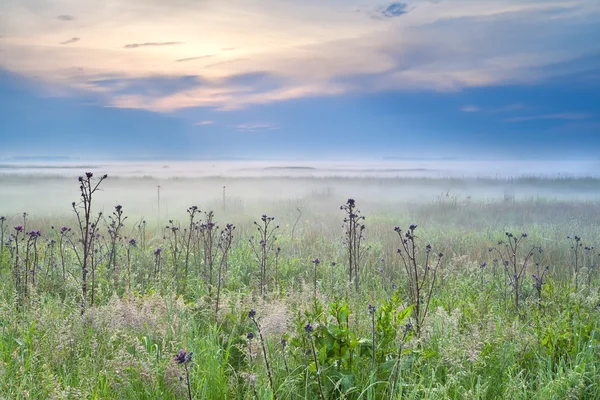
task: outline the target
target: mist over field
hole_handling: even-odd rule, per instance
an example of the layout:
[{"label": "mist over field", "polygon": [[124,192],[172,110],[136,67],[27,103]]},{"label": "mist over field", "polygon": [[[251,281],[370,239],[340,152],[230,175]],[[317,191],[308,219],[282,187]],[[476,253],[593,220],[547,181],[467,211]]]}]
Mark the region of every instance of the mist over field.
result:
[{"label": "mist over field", "polygon": [[97,206],[106,210],[117,204],[127,207],[136,217],[157,218],[160,206],[160,217],[166,219],[183,214],[188,206],[196,204],[203,209],[227,209],[238,214],[260,212],[287,202],[293,209],[295,204],[333,210],[343,200],[352,197],[371,208],[392,207],[397,204],[410,203],[424,204],[443,200],[487,202],[530,199],[591,201],[600,199],[600,163],[592,161],[428,161],[409,161],[357,162],[291,161],[210,161],[186,162],[171,161],[149,162],[25,162],[0,165],[0,202],[5,213],[18,214],[26,211],[40,215],[47,213],[63,215],[71,213],[70,203],[78,198],[77,177],[87,171],[109,176],[97,198]]}]

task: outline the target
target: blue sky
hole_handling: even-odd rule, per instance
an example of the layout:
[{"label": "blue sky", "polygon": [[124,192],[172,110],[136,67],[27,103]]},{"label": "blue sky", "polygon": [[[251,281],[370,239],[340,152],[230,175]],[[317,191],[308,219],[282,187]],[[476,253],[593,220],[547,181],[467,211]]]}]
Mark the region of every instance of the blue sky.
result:
[{"label": "blue sky", "polygon": [[359,1],[217,0],[156,0],[58,1],[26,0],[0,3],[0,157],[56,155],[102,158],[218,158],[325,159],[401,157],[520,158],[599,158],[600,141],[600,4],[597,0],[418,0],[402,2]]}]

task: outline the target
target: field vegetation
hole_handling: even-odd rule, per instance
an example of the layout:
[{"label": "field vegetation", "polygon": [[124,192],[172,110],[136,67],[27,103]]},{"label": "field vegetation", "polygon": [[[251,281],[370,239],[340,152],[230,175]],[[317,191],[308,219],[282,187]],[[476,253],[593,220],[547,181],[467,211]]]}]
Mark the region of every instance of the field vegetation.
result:
[{"label": "field vegetation", "polygon": [[86,172],[77,179],[5,175],[0,181],[0,399],[600,399],[600,269],[600,180],[591,178],[447,179],[306,178],[198,179],[166,180],[113,178]]}]

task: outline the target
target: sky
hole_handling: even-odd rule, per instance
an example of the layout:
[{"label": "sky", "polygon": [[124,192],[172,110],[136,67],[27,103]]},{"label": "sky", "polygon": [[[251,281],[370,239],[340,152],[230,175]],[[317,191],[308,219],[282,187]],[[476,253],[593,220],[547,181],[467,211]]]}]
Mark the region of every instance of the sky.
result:
[{"label": "sky", "polygon": [[339,0],[103,0],[1,0],[0,5],[0,157],[68,156],[77,158],[252,159],[368,159],[445,158],[598,159],[600,149],[600,0],[407,0],[402,2]]}]

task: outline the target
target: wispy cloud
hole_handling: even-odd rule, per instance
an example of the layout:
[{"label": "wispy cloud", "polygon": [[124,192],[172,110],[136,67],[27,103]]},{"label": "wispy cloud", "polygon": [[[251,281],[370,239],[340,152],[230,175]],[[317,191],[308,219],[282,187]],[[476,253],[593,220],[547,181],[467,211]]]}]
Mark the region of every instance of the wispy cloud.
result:
[{"label": "wispy cloud", "polygon": [[236,126],[237,131],[242,132],[256,132],[269,131],[278,130],[281,128],[275,124],[267,123],[249,123],[247,124],[240,124]]},{"label": "wispy cloud", "polygon": [[62,45],[66,45],[74,43],[79,41],[80,39],[76,37],[74,37],[70,39],[59,43]]},{"label": "wispy cloud", "polygon": [[61,15],[57,16],[57,19],[63,21],[71,21],[75,19],[73,16],[64,14],[65,15]]},{"label": "wispy cloud", "polygon": [[181,42],[148,42],[144,43],[139,43],[127,44],[123,47],[129,49],[142,47],[163,46],[168,46],[184,44]]},{"label": "wispy cloud", "polygon": [[471,113],[481,111],[481,108],[477,106],[473,105],[468,105],[461,108],[461,111]]},{"label": "wispy cloud", "polygon": [[[85,11],[87,46],[77,46],[76,52],[68,46],[47,46],[48,40],[61,41],[66,24],[58,24],[56,19],[32,13],[19,2],[7,10],[0,5],[2,33],[9,36],[3,39],[0,68],[39,80],[66,93],[97,92],[106,104],[157,110],[172,110],[189,107],[211,107],[228,110],[293,99],[370,92],[407,91],[456,91],[476,87],[529,84],[569,73],[577,73],[578,64],[567,63],[598,52],[594,38],[600,13],[593,0],[571,0],[566,4],[557,0],[477,0],[433,1],[382,0],[380,8],[370,7],[371,13],[378,13],[380,22],[366,17],[353,6],[326,8],[316,0],[308,0],[284,7],[276,0],[218,2],[214,1],[174,0],[168,4],[157,0],[133,0],[140,12],[132,13],[128,5],[120,0],[107,0],[111,6],[106,7],[92,0],[81,0],[76,19],[81,20]],[[203,87],[178,87],[178,92],[155,90],[153,82],[131,86],[125,91],[119,87],[101,87],[88,83],[103,75],[132,80],[162,75],[171,78],[197,76],[201,67]],[[229,78],[251,74],[264,71],[266,78],[235,80]],[[493,113],[495,107],[473,99],[480,112]],[[68,11],[51,2],[48,7],[51,17]],[[144,42],[157,37],[166,41]],[[168,18],[153,18],[168,12]],[[562,62],[560,69],[548,67]],[[81,67],[83,71],[74,71],[73,65]]]},{"label": "wispy cloud", "polygon": [[174,61],[178,62],[185,62],[197,60],[209,58],[214,57],[214,55],[205,55],[201,56],[193,57],[178,59]]},{"label": "wispy cloud", "polygon": [[210,125],[214,124],[214,121],[208,120],[202,120],[204,121],[200,121],[194,124],[197,126],[201,126]]},{"label": "wispy cloud", "polygon": [[398,17],[408,13],[408,4],[399,2],[395,2],[390,4],[386,7],[381,10],[380,12],[383,17],[390,18]]},{"label": "wispy cloud", "polygon": [[506,119],[505,121],[510,122],[520,122],[540,120],[582,120],[591,118],[591,114],[581,113],[557,113],[555,114],[547,114],[530,116],[516,117]]}]

